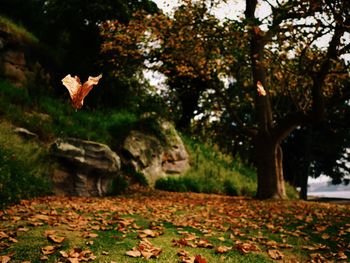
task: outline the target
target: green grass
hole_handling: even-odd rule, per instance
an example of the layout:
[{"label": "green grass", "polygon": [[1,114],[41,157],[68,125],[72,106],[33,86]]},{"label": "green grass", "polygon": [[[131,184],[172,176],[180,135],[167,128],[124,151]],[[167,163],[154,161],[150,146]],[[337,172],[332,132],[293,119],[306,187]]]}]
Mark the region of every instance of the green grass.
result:
[{"label": "green grass", "polygon": [[238,160],[234,160],[229,156],[221,153],[213,147],[205,145],[187,138],[183,138],[191,157],[191,168],[186,172],[184,176],[178,177],[169,177],[159,179],[156,183],[156,188],[164,190],[184,192],[188,191],[193,192],[222,194],[236,196],[242,195],[249,196],[254,196],[256,189],[256,173],[253,168],[249,168],[245,166]]},{"label": "green grass", "polygon": [[[305,262],[312,259],[316,253],[330,261],[345,262],[339,259],[339,252],[343,251],[345,255],[350,256],[347,247],[350,241],[348,227],[350,223],[348,207],[331,204],[324,204],[300,201],[262,201],[214,195],[154,191],[110,198],[72,198],[52,197],[23,202],[19,205],[8,208],[7,214],[0,214],[0,231],[17,239],[15,243],[5,236],[1,242],[10,246],[1,251],[0,255],[10,255],[14,263],[29,260],[39,262],[42,255],[41,248],[50,245],[57,245],[55,253],[48,255],[47,263],[62,260],[59,251],[68,252],[74,248],[85,250],[91,250],[97,262],[145,262],[145,258],[131,258],[125,254],[140,243],[139,231],[150,229],[160,232],[158,236],[147,239],[156,247],[160,247],[162,251],[158,258],[150,261],[155,262],[179,262],[178,251],[185,250],[192,256],[201,255],[208,262],[273,262],[267,251],[276,249],[282,253],[284,262]],[[190,236],[194,237],[192,244],[200,240],[207,240],[213,247],[209,248],[174,245],[174,241]],[[66,237],[62,244],[54,244],[44,236],[45,230],[56,230],[57,234]],[[243,253],[239,250],[237,244],[256,244],[260,251]],[[233,249],[220,255],[214,251],[220,246],[227,246]],[[98,234],[96,237],[86,237],[86,233]],[[28,231],[20,231],[24,226]],[[306,248],[316,248],[310,251]]]},{"label": "green grass", "polygon": [[15,23],[10,19],[6,17],[2,16],[0,16],[0,26],[9,33],[10,33],[15,37],[23,41],[29,42],[32,43],[36,43],[39,41],[38,40],[33,34],[28,31],[22,26],[19,25]]},{"label": "green grass", "polygon": [[20,199],[33,197],[48,194],[50,193],[50,185],[49,180],[50,166],[47,158],[47,154],[45,148],[41,146],[36,142],[32,142],[26,141],[17,135],[13,133],[14,127],[7,122],[0,121],[0,208],[2,208],[8,204],[19,201]]}]

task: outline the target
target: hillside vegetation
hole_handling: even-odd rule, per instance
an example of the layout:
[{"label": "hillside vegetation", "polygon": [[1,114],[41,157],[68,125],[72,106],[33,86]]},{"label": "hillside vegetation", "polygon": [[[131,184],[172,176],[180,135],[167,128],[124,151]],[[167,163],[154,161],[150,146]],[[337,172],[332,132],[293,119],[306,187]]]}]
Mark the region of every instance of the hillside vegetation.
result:
[{"label": "hillside vegetation", "polygon": [[[85,109],[76,112],[65,100],[48,96],[31,96],[26,89],[14,87],[5,80],[0,80],[0,151],[0,159],[2,168],[0,172],[0,179],[2,191],[2,205],[20,200],[20,199],[50,193],[50,172],[55,164],[49,162],[48,149],[51,142],[58,137],[74,137],[88,140],[92,140],[110,145],[112,149],[118,150],[118,146],[125,135],[132,129],[142,129],[150,131],[152,127],[152,121],[147,122],[140,120],[138,113],[134,112],[112,110],[108,111]],[[183,177],[170,177],[166,179],[162,179],[156,183],[156,188],[172,191],[184,191],[253,196],[256,188],[256,176],[254,170],[246,166],[239,160],[234,160],[210,146],[183,136],[187,148],[191,157],[191,168]],[[13,132],[15,127],[22,127],[37,134],[38,138],[33,141],[28,141]]]}]

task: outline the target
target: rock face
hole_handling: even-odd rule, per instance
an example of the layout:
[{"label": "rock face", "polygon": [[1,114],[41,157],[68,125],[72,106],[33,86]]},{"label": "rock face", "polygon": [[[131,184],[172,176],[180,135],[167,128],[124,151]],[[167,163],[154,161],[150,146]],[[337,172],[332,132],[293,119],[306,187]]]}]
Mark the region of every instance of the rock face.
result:
[{"label": "rock face", "polygon": [[16,31],[3,21],[0,19],[0,76],[10,81],[14,85],[18,87],[24,87],[34,81],[38,81],[39,80],[46,85],[48,84],[50,77],[44,70],[40,63],[38,61],[40,51],[39,51],[35,40]]},{"label": "rock face", "polygon": [[66,139],[58,139],[51,145],[51,153],[59,161],[60,167],[55,170],[53,176],[54,190],[56,194],[63,195],[92,196],[104,196],[108,193],[114,178],[119,174],[121,165],[119,156],[106,145],[94,142],[71,138]]},{"label": "rock face", "polygon": [[146,134],[144,132],[136,131],[131,131],[124,141],[122,152],[126,163],[132,166],[134,170],[143,174],[146,178],[150,186],[154,186],[155,182],[158,178],[164,177],[170,174],[183,174],[189,167],[189,156],[183,143],[180,137],[173,126],[169,122],[163,121],[159,123],[161,138],[158,136]]}]

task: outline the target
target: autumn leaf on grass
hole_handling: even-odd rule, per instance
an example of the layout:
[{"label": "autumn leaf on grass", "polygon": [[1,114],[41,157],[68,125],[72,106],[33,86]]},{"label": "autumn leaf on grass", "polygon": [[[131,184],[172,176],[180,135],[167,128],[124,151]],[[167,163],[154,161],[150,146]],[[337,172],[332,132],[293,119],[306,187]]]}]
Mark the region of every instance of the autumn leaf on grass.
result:
[{"label": "autumn leaf on grass", "polygon": [[8,263],[11,259],[11,257],[6,255],[2,255],[4,256],[0,256],[0,263]]},{"label": "autumn leaf on grass", "polygon": [[89,232],[83,232],[82,235],[82,237],[87,238],[94,238],[98,237],[98,234]]},{"label": "autumn leaf on grass", "polygon": [[54,246],[48,245],[50,246],[46,246],[42,248],[41,247],[41,252],[45,255],[50,255],[56,252],[56,247]]},{"label": "autumn leaf on grass", "polygon": [[131,250],[126,252],[126,256],[127,255],[131,257],[141,257],[142,255],[140,251],[135,247]]},{"label": "autumn leaf on grass", "polygon": [[6,232],[1,231],[0,232],[0,240],[5,239],[6,239],[10,236],[5,233]]},{"label": "autumn leaf on grass", "polygon": [[177,254],[179,257],[179,262],[182,263],[193,263],[195,259],[195,257],[194,256],[190,256],[189,252],[188,252],[184,250],[179,250],[177,253]]},{"label": "autumn leaf on grass", "polygon": [[94,85],[97,85],[99,81],[102,77],[102,74],[96,77],[93,77],[89,76],[88,80],[82,85],[80,81],[79,77],[75,76],[73,79],[69,73],[65,78],[61,79],[64,86],[68,89],[72,102],[72,106],[76,109],[80,109],[83,105],[84,99],[88,94],[90,92]]},{"label": "autumn leaf on grass", "polygon": [[65,239],[65,237],[58,236],[54,235],[50,235],[46,238],[51,241],[58,244],[62,243]]},{"label": "autumn leaf on grass", "polygon": [[194,263],[207,263],[206,259],[200,255],[196,255],[195,258]]},{"label": "autumn leaf on grass", "polygon": [[79,248],[73,248],[68,252],[64,251],[60,251],[61,256],[67,260],[72,263],[74,263],[82,261],[86,262],[87,261],[92,261],[96,259],[96,255],[95,257],[91,250],[87,249],[88,250],[83,250]]},{"label": "autumn leaf on grass", "polygon": [[65,237],[60,236],[56,235],[56,231],[54,230],[46,230],[44,233],[44,234],[48,240],[58,244],[62,243],[65,239]]},{"label": "autumn leaf on grass", "polygon": [[246,254],[250,252],[257,252],[261,251],[259,247],[252,243],[243,243],[239,241],[237,241],[236,244],[236,249],[240,251],[241,253]]},{"label": "autumn leaf on grass", "polygon": [[215,251],[217,254],[221,254],[226,253],[231,250],[232,250],[232,247],[222,246],[220,246],[216,248]]},{"label": "autumn leaf on grass", "polygon": [[284,256],[284,254],[278,250],[274,249],[275,250],[268,250],[268,255],[273,259],[277,260],[281,260]]},{"label": "autumn leaf on grass", "polygon": [[146,230],[142,230],[138,231],[138,237],[142,239],[147,237],[151,237],[153,238],[159,236],[161,233],[160,232],[149,229],[144,229]]},{"label": "autumn leaf on grass", "polygon": [[10,261],[11,261],[11,257],[15,254],[15,252],[11,252],[6,255],[4,255],[0,256],[0,263],[6,263]]},{"label": "autumn leaf on grass", "polygon": [[347,256],[343,251],[339,251],[337,254],[337,259],[340,260],[347,260],[348,257]]},{"label": "autumn leaf on grass", "polygon": [[143,257],[147,259],[152,258],[157,258],[160,254],[162,251],[162,249],[154,246],[151,242],[146,239],[142,239],[144,240],[141,240],[138,246],[139,247],[135,247],[131,250],[126,252],[126,255],[133,257]]},{"label": "autumn leaf on grass", "polygon": [[210,248],[210,249],[214,247],[213,244],[211,244],[208,240],[204,239],[200,239],[195,242],[195,243],[197,247],[206,248]]}]

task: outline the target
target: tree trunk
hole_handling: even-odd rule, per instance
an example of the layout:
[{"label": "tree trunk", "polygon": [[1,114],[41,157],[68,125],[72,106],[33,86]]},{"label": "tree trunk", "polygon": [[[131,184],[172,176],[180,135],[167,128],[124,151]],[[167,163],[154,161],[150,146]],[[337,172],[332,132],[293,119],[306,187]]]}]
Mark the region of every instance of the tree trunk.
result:
[{"label": "tree trunk", "polygon": [[283,175],[282,154],[282,149],[278,143],[273,141],[270,138],[267,137],[257,140],[255,145],[256,155],[256,163],[258,180],[257,199],[285,199],[286,195]]},{"label": "tree trunk", "polygon": [[306,165],[305,163],[304,165],[301,177],[300,188],[301,186],[300,194],[300,198],[304,200],[307,200],[307,190],[308,182],[309,168],[310,166],[308,161]]}]

